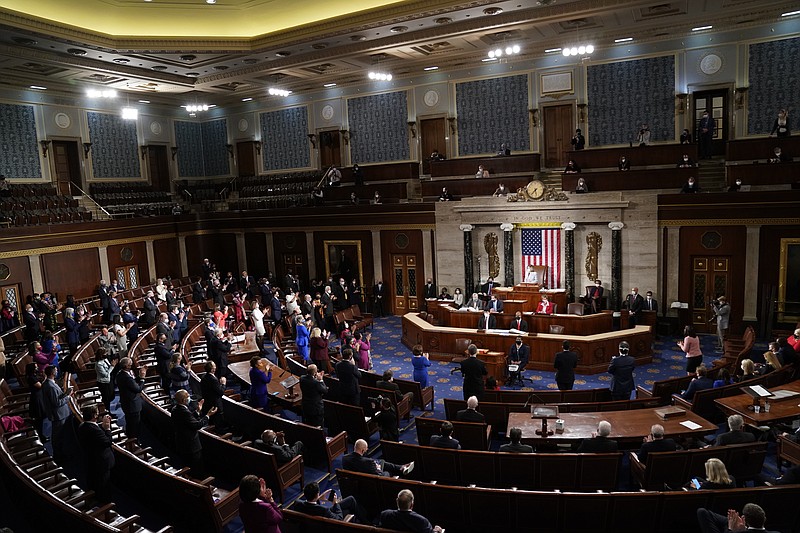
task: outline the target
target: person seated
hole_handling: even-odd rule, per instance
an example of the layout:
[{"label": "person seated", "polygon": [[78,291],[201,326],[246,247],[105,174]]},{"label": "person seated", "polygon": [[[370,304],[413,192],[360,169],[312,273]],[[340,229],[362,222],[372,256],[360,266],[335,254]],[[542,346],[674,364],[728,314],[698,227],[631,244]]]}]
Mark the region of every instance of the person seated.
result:
[{"label": "person seated", "polygon": [[741,188],[742,184],[742,180],[737,178],[734,184],[730,185],[728,189],[727,188],[727,192],[739,192]]},{"label": "person seated", "polygon": [[606,421],[599,421],[597,431],[592,433],[592,438],[583,440],[577,450],[577,453],[608,453],[618,451],[618,444],[616,440],[607,438],[611,431],[611,424]]},{"label": "person seated", "polygon": [[501,182],[498,186],[496,190],[494,191],[493,196],[496,197],[507,196],[510,192],[510,190]]},{"label": "person seated", "polygon": [[432,435],[429,442],[429,446],[434,447],[460,450],[461,448],[459,441],[451,436],[455,428],[452,423],[448,421],[444,421],[441,426],[439,435]]},{"label": "person seated", "polygon": [[297,455],[302,455],[304,448],[303,442],[299,441],[290,446],[285,440],[285,434],[281,431],[276,432],[270,429],[266,429],[261,435],[261,439],[254,440],[253,446],[258,449],[273,454],[279,466],[287,463],[294,459]]},{"label": "person seated", "polygon": [[480,289],[482,294],[488,295],[492,295],[492,290],[503,285],[496,282],[493,277],[487,277],[487,282],[481,285]]},{"label": "person seated", "polygon": [[620,157],[618,164],[618,170],[621,171],[629,171],[630,169],[630,162],[624,155]]},{"label": "person seated", "polygon": [[272,490],[266,486],[265,480],[254,475],[245,475],[239,483],[239,496],[241,500],[239,507],[239,516],[243,524],[245,531],[260,531],[271,532],[280,531],[279,524],[284,520],[281,510],[275,502],[272,494]]},{"label": "person seated", "polygon": [[490,391],[495,391],[500,390],[499,386],[495,377],[493,376],[488,376],[485,382],[485,390]]},{"label": "person seated", "polygon": [[535,312],[537,314],[544,314],[549,315],[553,314],[553,309],[554,305],[549,301],[549,297],[546,295],[542,295],[540,303],[539,303]]},{"label": "person seated", "polygon": [[399,436],[398,419],[397,414],[389,398],[381,397],[379,405],[380,408],[373,418],[379,429],[381,440],[399,442]]},{"label": "person seated", "polygon": [[449,294],[447,287],[442,287],[440,293],[437,298],[437,299],[442,300],[451,300],[453,299],[452,295]]},{"label": "person seated", "polygon": [[382,198],[379,192],[380,191],[375,191],[372,201],[373,205],[381,205],[382,203]]},{"label": "person seated", "polygon": [[676,451],[678,447],[675,441],[670,438],[664,439],[664,427],[658,424],[651,425],[650,434],[643,439],[643,443],[636,455],[643,465],[646,461],[648,453],[653,452],[663,452]]},{"label": "person seated", "polygon": [[517,427],[509,428],[508,434],[511,442],[500,446],[499,452],[516,453],[533,453],[533,447],[529,445],[521,444],[522,430]]},{"label": "person seated", "polygon": [[360,201],[355,192],[351,192],[350,195],[350,204],[353,205],[358,205]]},{"label": "person seated", "polygon": [[504,308],[503,300],[499,300],[496,295],[497,294],[492,294],[489,301],[487,302],[486,309],[492,312],[502,313]]},{"label": "person seated", "polygon": [[448,192],[446,187],[443,187],[442,190],[441,194],[439,196],[438,201],[443,202],[448,201],[452,201],[453,199],[453,195]]},{"label": "person seated", "polygon": [[680,396],[685,400],[692,401],[696,392],[713,388],[713,380],[707,376],[707,369],[704,364],[700,364],[695,370],[696,376],[690,383],[686,391]]},{"label": "person seated", "polygon": [[783,153],[781,147],[774,147],[773,154],[768,160],[769,163],[778,163],[791,162],[792,158]]},{"label": "person seated", "polygon": [[497,153],[498,156],[508,156],[512,155],[510,150],[505,143],[502,143]]},{"label": "person seated", "polygon": [[689,177],[687,183],[684,184],[680,192],[681,193],[696,193],[700,191],[700,187],[696,182],[694,177]]},{"label": "person seated", "polygon": [[583,298],[583,302],[588,308],[591,313],[597,313],[603,309],[603,300],[604,288],[602,287],[602,283],[600,279],[595,279],[594,287],[590,286],[586,286],[586,293]]},{"label": "person seated", "polygon": [[677,164],[677,168],[691,168],[695,167],[695,163],[689,158],[688,154],[683,154],[682,158],[679,160]]},{"label": "person seated", "polygon": [[718,435],[714,444],[716,446],[721,446],[733,444],[740,444],[753,442],[756,440],[753,434],[743,430],[744,423],[742,415],[735,414],[730,416],[729,416],[727,420],[730,431]]},{"label": "person seated", "polygon": [[476,178],[488,178],[490,177],[489,172],[488,170],[484,169],[483,165],[479,165],[478,169],[475,175]]},{"label": "person seated", "polygon": [[518,336],[516,339],[514,344],[510,347],[507,361],[508,365],[518,365],[516,372],[509,372],[509,383],[522,382],[522,373],[527,365],[530,357],[530,349],[527,345],[523,343],[522,337]]},{"label": "person seated", "polygon": [[777,478],[763,474],[759,474],[756,482],[756,486],[765,485],[775,486],[800,484],[800,465],[794,465],[781,476]]},{"label": "person seated", "polygon": [[433,161],[442,161],[446,159],[446,158],[443,154],[439,153],[438,149],[434,149],[430,156],[430,160]]},{"label": "person seated", "polygon": [[481,330],[492,329],[496,329],[496,318],[488,309],[484,309],[483,313],[479,319],[477,325],[477,329]]},{"label": "person seated", "polygon": [[722,368],[718,374],[718,379],[715,380],[713,384],[713,388],[716,388],[732,384],[733,381],[727,368]]},{"label": "person seated", "polygon": [[535,265],[528,265],[526,275],[524,281],[526,283],[538,284],[540,280],[538,278],[538,274],[535,269]]},{"label": "person seated", "polygon": [[459,411],[456,414],[456,421],[464,422],[485,423],[485,418],[483,414],[477,411],[478,404],[478,400],[476,396],[470,396],[466,402],[467,408]]},{"label": "person seated", "polygon": [[692,135],[688,129],[684,129],[680,136],[680,144],[692,144]]},{"label": "person seated", "polygon": [[783,366],[780,362],[777,354],[770,350],[764,353],[765,363],[763,364],[756,365],[756,369],[755,371],[757,375],[762,376],[776,370],[780,370]]},{"label": "person seated", "polygon": [[398,493],[397,500],[397,510],[385,510],[381,512],[378,523],[379,527],[399,531],[433,533],[442,533],[443,529],[437,525],[432,527],[429,521],[424,517],[414,512],[413,509],[414,497],[412,492],[407,489],[403,489]]},{"label": "person seated", "polygon": [[471,298],[463,306],[468,309],[482,310],[485,305],[483,301],[479,297],[478,293],[473,293]]},{"label": "person seated", "polygon": [[576,183],[575,193],[580,194],[588,193],[589,191],[588,185],[586,181],[582,176],[578,180],[577,185]]},{"label": "person seated", "polygon": [[738,382],[742,382],[756,377],[755,372],[755,367],[754,362],[750,359],[744,359],[741,363],[741,368],[744,373],[735,380]]},{"label": "person seated", "polygon": [[[353,496],[349,496],[340,500],[335,492],[330,489],[321,494],[318,482],[310,482],[303,487],[303,498],[296,500],[290,509],[313,516],[321,517],[340,521],[344,519],[346,515],[355,515],[359,522],[364,523],[368,523],[368,519],[364,519],[365,514],[358,504]],[[323,502],[329,493],[331,494],[332,507],[325,506]]]},{"label": "person seated", "polygon": [[381,460],[377,461],[365,456],[368,446],[367,442],[363,439],[359,439],[355,442],[353,452],[344,455],[342,459],[342,468],[346,470],[380,476],[393,476],[408,475],[414,468],[414,462],[407,463],[403,465],[399,465]]},{"label": "person seated", "polygon": [[376,388],[377,388],[389,391],[393,394],[397,401],[402,401],[403,398],[408,398],[409,402],[413,402],[414,392],[401,393],[399,386],[393,381],[393,372],[391,369],[387,369],[382,376],[383,379],[376,382]]},{"label": "person seated", "polygon": [[329,186],[334,187],[340,186],[341,182],[342,174],[341,176],[341,171],[334,166],[332,166],[329,175]]},{"label": "person seated", "polygon": [[527,332],[529,331],[529,327],[526,321],[522,317],[521,311],[516,311],[515,316],[511,323],[510,328],[518,331]]},{"label": "person seated", "polygon": [[766,516],[763,508],[753,503],[749,503],[744,506],[741,517],[735,510],[728,510],[727,516],[721,515],[704,508],[697,508],[697,516],[701,530],[705,533],[726,533],[742,531],[762,531],[765,533],[778,533],[773,531],[769,531],[765,529]]},{"label": "person seated", "polygon": [[572,160],[569,160],[567,166],[565,167],[564,174],[571,174],[580,173],[581,171],[580,167]]},{"label": "person seated", "polygon": [[725,464],[719,458],[709,458],[705,464],[706,479],[694,478],[689,483],[689,488],[697,490],[710,490],[731,489],[736,487],[735,479],[727,471]]}]

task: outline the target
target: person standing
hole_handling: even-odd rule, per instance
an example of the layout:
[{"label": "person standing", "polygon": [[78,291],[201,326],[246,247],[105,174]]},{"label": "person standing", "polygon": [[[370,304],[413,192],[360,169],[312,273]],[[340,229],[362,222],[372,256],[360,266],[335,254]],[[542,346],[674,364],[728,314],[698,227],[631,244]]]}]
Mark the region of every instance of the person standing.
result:
[{"label": "person standing", "polygon": [[342,350],[342,360],[338,362],[335,366],[336,375],[339,380],[339,401],[351,405],[360,406],[360,391],[359,380],[361,376],[360,372],[353,359],[353,349],[348,347]]},{"label": "person standing", "polygon": [[272,490],[266,486],[265,480],[254,475],[245,475],[239,483],[239,494],[241,501],[239,508],[239,515],[244,526],[245,532],[268,533],[282,533],[279,525],[283,519],[282,511],[275,502],[272,494]]},{"label": "person standing", "polygon": [[[189,408],[190,395],[186,390],[182,389],[175,393],[174,399],[176,404],[171,413],[171,420],[175,435],[175,448],[192,470],[192,474],[195,478],[202,479],[203,464],[202,459],[202,447],[199,436],[199,429],[208,425],[209,417],[213,417],[217,413],[217,408],[213,407],[208,411],[208,415],[201,415],[198,409]],[[204,402],[200,400],[198,406],[201,410]]]},{"label": "person standing", "polygon": [[115,464],[115,459],[111,448],[113,441],[111,430],[111,416],[107,413],[100,419],[97,405],[93,404],[82,408],[82,415],[83,421],[78,428],[78,439],[85,457],[87,468],[87,488],[94,491],[98,499],[102,502],[107,502],[111,500],[110,479],[110,473]]},{"label": "person standing", "polygon": [[630,294],[626,296],[626,299],[624,305],[629,311],[629,323],[630,327],[634,327],[637,325],[639,317],[644,305],[644,300],[640,294],[638,294],[638,287],[633,287]]},{"label": "person standing", "polygon": [[634,377],[635,361],[634,357],[629,355],[629,343],[623,340],[619,345],[619,355],[613,357],[608,369],[608,373],[612,374],[611,391],[612,400],[629,400],[632,392],[635,387]]},{"label": "person standing", "polygon": [[432,365],[429,358],[429,354],[423,352],[423,349],[421,345],[417,344],[412,347],[412,351],[413,355],[412,360],[413,371],[412,375],[412,379],[420,384],[423,389],[428,386],[428,375],[427,368]]},{"label": "person standing", "polygon": [[66,436],[67,423],[71,415],[68,399],[75,391],[71,388],[65,392],[55,381],[57,369],[54,365],[49,365],[44,369],[45,380],[42,386],[42,404],[45,416],[51,421],[51,436],[53,455],[53,459],[57,462],[61,460],[69,459],[65,449],[64,443]]},{"label": "person standing", "polygon": [[201,395],[204,402],[201,413],[207,415],[212,407],[217,408],[217,414],[213,421],[214,426],[218,428],[224,428],[225,424],[223,414],[223,405],[222,398],[225,394],[226,377],[218,378],[215,374],[216,366],[213,361],[206,361],[204,368],[205,372],[200,382]]},{"label": "person standing", "polygon": [[791,127],[788,114],[785,109],[780,109],[777,117],[775,121],[772,129],[770,133],[770,138],[777,133],[777,137],[787,137],[791,135]]},{"label": "person standing", "polygon": [[463,386],[463,398],[466,402],[473,395],[480,400],[484,391],[484,376],[488,375],[484,362],[477,358],[477,346],[471,343],[467,350],[468,356],[465,360],[461,362],[461,371],[464,379]]},{"label": "person standing", "polygon": [[731,308],[727,301],[725,295],[719,297],[716,301],[712,303],[717,324],[718,350],[723,351],[724,349],[724,338],[728,330]]},{"label": "person standing", "polygon": [[700,159],[710,159],[712,154],[712,143],[715,132],[716,126],[714,118],[710,116],[709,112],[705,110],[699,123],[700,151]]},{"label": "person standing", "polygon": [[384,317],[384,307],[385,287],[382,281],[379,280],[373,288],[373,292],[374,308],[373,312],[376,317]]},{"label": "person standing", "polygon": [[575,377],[574,369],[577,365],[578,357],[576,353],[570,350],[571,346],[569,341],[565,340],[562,345],[563,350],[555,355],[554,367],[556,371],[555,379],[559,390],[572,390],[574,385]]},{"label": "person standing", "polygon": [[693,327],[689,325],[687,325],[684,330],[684,339],[676,344],[684,351],[686,359],[686,369],[687,375],[694,375],[696,369],[702,362],[703,355],[700,346],[699,339]]},{"label": "person standing", "polygon": [[120,392],[120,405],[125,417],[125,433],[128,438],[135,439],[139,437],[139,429],[141,418],[142,401],[141,394],[144,385],[147,368],[143,366],[135,373],[132,367],[132,359],[125,357],[120,360],[120,370],[117,375],[116,382]]},{"label": "person standing", "polygon": [[574,150],[583,150],[585,147],[585,139],[580,128],[578,128],[575,133],[570,142]]},{"label": "person standing", "polygon": [[268,388],[267,384],[271,381],[272,373],[271,369],[267,370],[268,362],[266,358],[262,358],[256,355],[251,358],[249,374],[251,384],[250,401],[251,406],[258,409],[267,407],[269,399]]},{"label": "person standing", "polygon": [[299,383],[302,395],[302,405],[303,423],[312,426],[320,427],[324,425],[324,406],[323,397],[329,391],[323,380],[324,376],[324,372],[319,372],[316,365],[312,364],[307,366],[307,374],[301,377]]},{"label": "person standing", "polygon": [[301,317],[297,319],[295,328],[296,330],[296,345],[298,349],[298,353],[302,356],[304,364],[310,363],[309,330],[309,324]]},{"label": "person standing", "polygon": [[658,312],[658,305],[657,301],[653,297],[652,291],[647,291],[645,300],[643,310],[649,311],[653,311]]}]

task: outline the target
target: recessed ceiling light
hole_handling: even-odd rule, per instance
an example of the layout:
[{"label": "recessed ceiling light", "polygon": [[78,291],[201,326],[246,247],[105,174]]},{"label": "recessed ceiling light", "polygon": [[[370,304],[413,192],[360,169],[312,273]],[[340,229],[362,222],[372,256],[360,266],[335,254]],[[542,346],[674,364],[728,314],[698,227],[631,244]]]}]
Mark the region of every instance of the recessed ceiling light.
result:
[{"label": "recessed ceiling light", "polygon": [[216,0],[206,0],[206,3],[209,4],[216,4]]},{"label": "recessed ceiling light", "polygon": [[616,43],[629,42],[633,40],[633,38],[629,37],[625,38],[615,39],[614,42]]},{"label": "recessed ceiling light", "polygon": [[693,27],[691,31],[700,31],[704,30],[711,29],[714,27],[710,25],[706,25],[708,26]]},{"label": "recessed ceiling light", "polygon": [[148,100],[138,100],[139,103],[148,104],[151,102]]},{"label": "recessed ceiling light", "polygon": [[71,48],[67,50],[68,53],[75,56],[83,56],[87,55],[87,51],[82,49],[75,48]]},{"label": "recessed ceiling light", "polygon": [[503,9],[499,7],[490,7],[483,10],[483,13],[486,15],[492,16],[500,14],[503,12]]},{"label": "recessed ceiling light", "polygon": [[122,118],[125,120],[137,120],[138,116],[138,110],[134,108],[126,107],[122,109]]},{"label": "recessed ceiling light", "polygon": [[327,83],[323,85],[325,86],[323,87],[328,88],[334,87],[338,84],[334,83]]},{"label": "recessed ceiling light", "polygon": [[784,17],[796,15],[800,14],[800,10],[796,11],[793,11],[781,14],[781,17]]},{"label": "recessed ceiling light", "polygon": [[550,48],[552,49],[547,49],[543,52],[548,53],[559,52],[563,49],[561,48]]},{"label": "recessed ceiling light", "polygon": [[427,71],[434,71],[439,69],[439,67],[437,66],[429,66],[431,67],[426,67],[422,70]]},{"label": "recessed ceiling light", "polygon": [[252,97],[248,97],[246,98],[242,98],[242,102],[252,101],[253,99]]},{"label": "recessed ceiling light", "polygon": [[48,87],[33,85],[32,86],[31,84],[30,89],[39,90],[46,90],[47,88]]},{"label": "recessed ceiling light", "polygon": [[494,57],[495,58],[488,58],[488,57],[481,60],[483,62],[488,62],[497,61],[498,58]]}]

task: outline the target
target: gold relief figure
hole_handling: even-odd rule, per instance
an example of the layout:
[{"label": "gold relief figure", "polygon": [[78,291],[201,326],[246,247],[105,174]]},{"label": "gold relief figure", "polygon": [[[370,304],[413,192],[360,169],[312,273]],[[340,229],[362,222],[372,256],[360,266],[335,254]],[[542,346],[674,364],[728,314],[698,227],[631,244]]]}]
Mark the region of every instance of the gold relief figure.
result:
[{"label": "gold relief figure", "polygon": [[602,239],[601,235],[595,232],[592,232],[587,235],[586,240],[588,248],[588,252],[585,262],[586,273],[588,278],[593,281],[598,278],[598,273],[597,269],[599,252],[602,247]]},{"label": "gold relief figure", "polygon": [[496,233],[493,232],[488,234],[484,238],[484,247],[488,257],[488,268],[490,277],[495,278],[499,276],[500,272],[500,259],[497,251],[498,237]]}]

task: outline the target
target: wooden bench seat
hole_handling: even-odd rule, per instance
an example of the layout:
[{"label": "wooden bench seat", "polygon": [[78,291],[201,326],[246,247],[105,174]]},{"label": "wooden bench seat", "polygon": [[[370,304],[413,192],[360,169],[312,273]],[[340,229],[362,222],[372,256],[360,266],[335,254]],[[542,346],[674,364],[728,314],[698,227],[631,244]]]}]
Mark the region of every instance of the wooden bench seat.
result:
[{"label": "wooden bench seat", "polygon": [[777,442],[778,467],[779,471],[782,471],[782,461],[788,461],[795,465],[800,464],[800,444],[784,436],[779,436]]},{"label": "wooden bench seat", "polygon": [[[464,450],[479,450],[484,451],[489,449],[489,442],[491,437],[492,425],[468,422],[451,421],[454,427],[453,437],[457,439]],[[421,445],[428,445],[432,436],[440,434],[441,426],[446,420],[423,417],[416,417],[415,421],[417,433],[417,442]]]},{"label": "wooden bench seat", "polygon": [[358,438],[369,442],[371,436],[378,431],[378,426],[373,416],[367,416],[363,408],[359,406],[355,406],[325,399],[324,406],[325,425],[330,433],[346,432],[351,442],[355,442]]},{"label": "wooden bench seat", "polygon": [[[399,379],[395,376],[394,382],[403,394],[410,392],[414,395],[413,403],[419,410],[425,410],[430,404],[430,410],[434,411],[434,389],[432,386],[422,387],[419,382],[408,380]],[[383,379],[382,375],[372,372],[362,370],[361,373],[360,383],[368,386],[377,387],[377,382]]]}]

